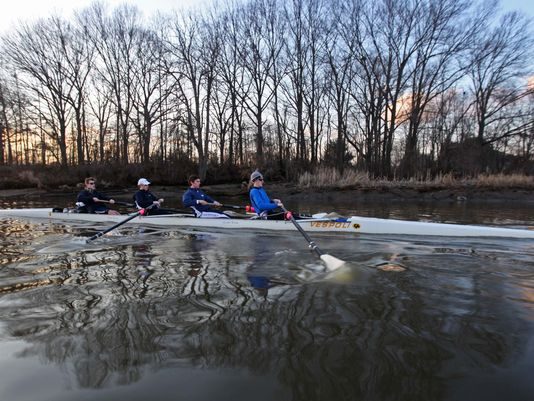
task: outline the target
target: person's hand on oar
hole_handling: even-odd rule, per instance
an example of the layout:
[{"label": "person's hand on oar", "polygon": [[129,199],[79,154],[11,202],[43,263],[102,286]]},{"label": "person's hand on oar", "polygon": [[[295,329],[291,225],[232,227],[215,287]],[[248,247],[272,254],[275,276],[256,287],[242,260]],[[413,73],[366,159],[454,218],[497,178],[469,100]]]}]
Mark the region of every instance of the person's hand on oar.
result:
[{"label": "person's hand on oar", "polygon": [[197,201],[197,204],[205,206],[214,206],[218,207],[223,206],[222,204],[216,201],[211,202],[211,203],[205,200],[200,199],[200,200]]},{"label": "person's hand on oar", "polygon": [[146,208],[140,210],[136,213],[130,216],[124,220],[118,223],[107,229],[96,234],[89,238],[86,242],[88,243],[117,228],[128,222],[133,219],[141,215],[141,216],[145,215],[148,210],[155,206],[154,204]]},{"label": "person's hand on oar", "polygon": [[331,255],[323,253],[318,247],[312,240],[304,230],[301,225],[297,223],[297,222],[290,212],[287,211],[284,206],[280,203],[282,209],[287,217],[289,217],[291,221],[307,241],[311,249],[316,252],[316,253],[325,264],[327,271],[333,271],[338,269],[346,263],[342,260],[337,258]]}]

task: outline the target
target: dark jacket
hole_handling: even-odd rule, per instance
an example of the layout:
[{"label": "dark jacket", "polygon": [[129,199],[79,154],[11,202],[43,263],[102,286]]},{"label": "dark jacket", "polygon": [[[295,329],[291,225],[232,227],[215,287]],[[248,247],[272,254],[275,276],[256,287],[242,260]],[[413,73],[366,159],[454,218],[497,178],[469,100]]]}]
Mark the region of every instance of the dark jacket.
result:
[{"label": "dark jacket", "polygon": [[[148,207],[153,204],[154,201],[158,201],[158,199],[154,194],[149,191],[143,190],[139,190],[135,193],[134,198],[134,200],[138,208],[144,208]],[[151,209],[155,209],[158,207],[156,206],[155,206]]]},{"label": "dark jacket", "polygon": [[106,214],[109,210],[106,204],[95,202],[93,200],[94,196],[95,197],[102,200],[110,200],[110,198],[103,194],[96,191],[90,191],[84,188],[77,196],[77,203],[82,203],[86,206],[78,206],[78,211],[84,213],[91,213]]},{"label": "dark jacket", "polygon": [[199,189],[189,188],[183,195],[182,199],[184,207],[193,207],[201,212],[213,211],[209,205],[202,205],[198,204],[197,200],[204,200],[210,203],[216,202],[209,196]]}]

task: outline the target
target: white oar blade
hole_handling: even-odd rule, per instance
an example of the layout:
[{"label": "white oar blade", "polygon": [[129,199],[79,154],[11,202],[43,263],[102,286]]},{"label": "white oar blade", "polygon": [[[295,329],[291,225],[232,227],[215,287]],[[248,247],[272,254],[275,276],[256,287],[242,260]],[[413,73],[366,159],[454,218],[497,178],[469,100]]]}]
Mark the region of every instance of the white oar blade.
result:
[{"label": "white oar blade", "polygon": [[345,262],[331,255],[325,254],[324,254],[319,257],[323,260],[325,264],[328,271],[333,271],[338,269],[345,264]]}]

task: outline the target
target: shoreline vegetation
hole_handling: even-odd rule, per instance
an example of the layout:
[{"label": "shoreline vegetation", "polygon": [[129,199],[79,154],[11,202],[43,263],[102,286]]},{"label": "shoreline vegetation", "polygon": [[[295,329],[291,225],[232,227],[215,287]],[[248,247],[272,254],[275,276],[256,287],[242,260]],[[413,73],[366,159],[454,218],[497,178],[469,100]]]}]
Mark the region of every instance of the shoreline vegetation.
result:
[{"label": "shoreline vegetation", "polygon": [[[358,201],[372,200],[395,201],[504,201],[534,202],[534,177],[520,174],[484,174],[471,178],[456,178],[451,174],[441,175],[433,179],[421,180],[401,180],[373,179],[366,173],[347,168],[342,174],[332,168],[321,168],[313,172],[306,172],[289,181],[267,179],[269,192],[288,200],[297,199],[304,195],[315,200]],[[12,171],[13,175],[0,178],[0,198],[23,197],[38,197],[45,194],[66,194],[77,191],[81,188],[83,179],[58,181],[58,174],[40,173],[26,169]],[[92,175],[99,180],[99,188],[119,198],[135,191],[137,178],[142,176],[152,180],[154,191],[162,196],[175,195],[188,187],[185,182],[168,183],[152,179],[152,175],[139,172],[134,178],[117,181],[110,179],[98,179],[98,174],[86,173]],[[247,181],[245,179],[226,182],[205,182],[203,188],[214,197],[246,197],[248,192]]]},{"label": "shoreline vegetation", "polygon": [[[185,182],[187,174],[196,173],[209,185],[243,180],[252,173],[248,168],[259,166],[270,183],[285,180],[298,184],[300,174],[320,166],[369,172],[369,177],[414,178],[418,181],[450,172],[456,177],[474,177],[482,173],[513,173],[534,175],[533,111],[534,82],[532,21],[522,13],[501,11],[497,2],[427,1],[324,1],[239,0],[188,13],[177,12],[161,13],[155,20],[145,20],[135,7],[124,4],[114,8],[97,1],[77,10],[73,19],[53,14],[12,28],[2,39],[3,62],[0,66],[0,166],[33,169],[35,176],[56,170],[58,176],[42,179],[42,187],[71,186],[88,174],[98,177],[99,186],[132,184],[141,175],[162,186]],[[15,181],[0,188],[22,187]]]}]

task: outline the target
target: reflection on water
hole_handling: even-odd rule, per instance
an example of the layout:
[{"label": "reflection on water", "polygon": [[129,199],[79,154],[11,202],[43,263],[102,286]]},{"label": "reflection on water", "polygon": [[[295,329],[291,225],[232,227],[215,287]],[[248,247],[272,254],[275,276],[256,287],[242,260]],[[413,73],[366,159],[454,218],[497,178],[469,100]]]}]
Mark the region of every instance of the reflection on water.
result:
[{"label": "reflection on water", "polygon": [[[88,245],[83,240],[102,228],[84,224],[70,225],[29,223],[21,220],[0,220],[0,364],[5,375],[0,381],[0,400],[130,399],[164,399],[345,400],[413,400],[530,399],[534,391],[531,374],[534,363],[534,244],[527,240],[426,239],[414,238],[315,236],[322,249],[349,262],[348,267],[332,278],[324,275],[315,255],[307,250],[305,241],[299,235],[152,229],[126,226]],[[407,270],[401,273],[379,271],[375,267],[390,261],[401,263]],[[33,377],[55,378],[34,386],[22,385]]]}]

